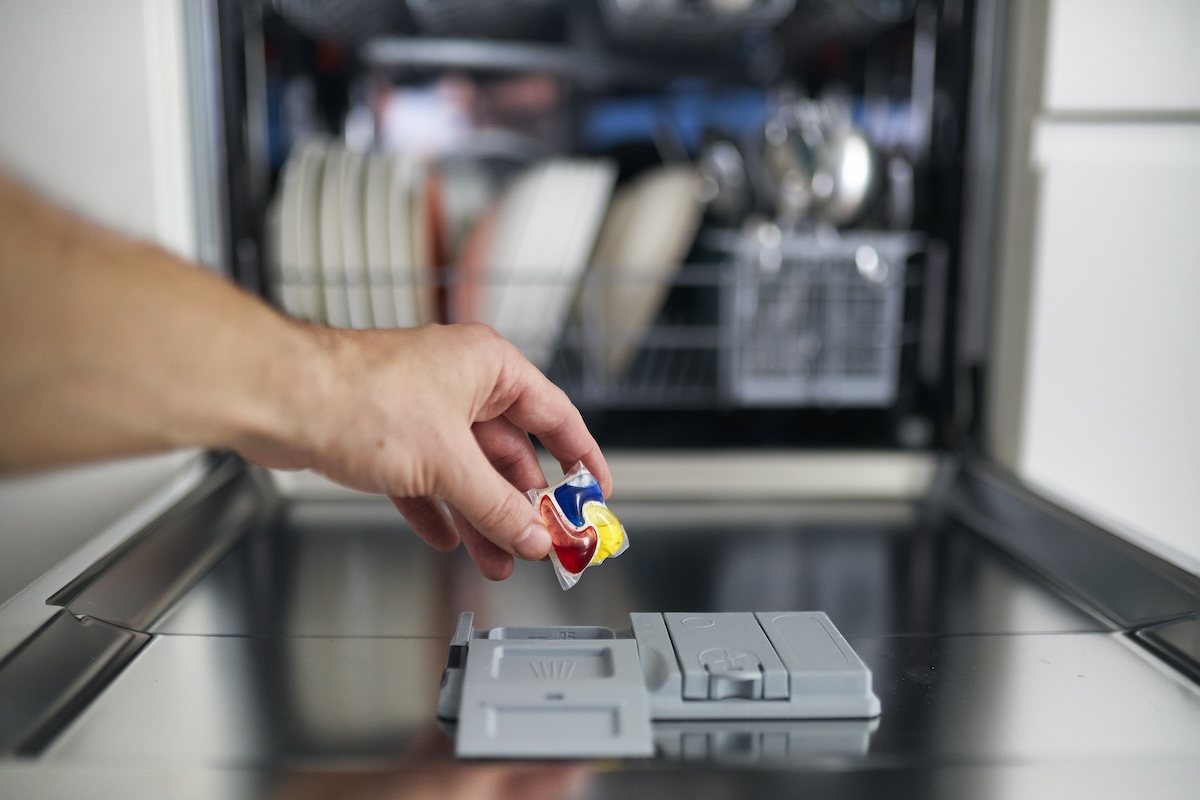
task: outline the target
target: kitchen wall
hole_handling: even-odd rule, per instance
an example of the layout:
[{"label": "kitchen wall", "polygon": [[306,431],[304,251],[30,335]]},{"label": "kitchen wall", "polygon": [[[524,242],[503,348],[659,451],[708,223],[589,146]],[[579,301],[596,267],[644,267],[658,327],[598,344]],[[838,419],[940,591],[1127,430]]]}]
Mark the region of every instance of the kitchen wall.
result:
[{"label": "kitchen wall", "polygon": [[[183,0],[0,0],[0,166],[82,213],[134,235],[150,239],[191,257],[197,253],[195,214],[183,48]],[[166,482],[193,456],[183,453],[0,480],[0,604]]]},{"label": "kitchen wall", "polygon": [[48,0],[31,3],[20,0],[0,0],[0,164],[67,204],[97,220],[190,255],[196,251],[182,10],[180,0]]},{"label": "kitchen wall", "polygon": [[1200,48],[1200,4],[1190,0],[1059,0],[1014,3],[1007,138],[1007,187],[1002,210],[995,363],[989,397],[991,449],[1008,467],[1064,504],[1200,573],[1200,262]]}]

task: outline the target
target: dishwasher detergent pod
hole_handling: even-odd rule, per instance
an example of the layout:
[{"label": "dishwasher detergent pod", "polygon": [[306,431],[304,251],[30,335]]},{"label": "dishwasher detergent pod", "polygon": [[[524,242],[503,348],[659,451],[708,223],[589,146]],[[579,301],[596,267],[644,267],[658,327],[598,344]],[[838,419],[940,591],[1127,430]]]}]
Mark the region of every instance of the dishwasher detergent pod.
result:
[{"label": "dishwasher detergent pod", "polygon": [[582,463],[577,463],[558,485],[539,490],[530,490],[527,494],[538,510],[551,535],[552,543],[550,558],[561,586],[565,590],[575,585],[584,569],[624,552],[628,545],[624,529],[617,517],[606,505],[598,482]]}]

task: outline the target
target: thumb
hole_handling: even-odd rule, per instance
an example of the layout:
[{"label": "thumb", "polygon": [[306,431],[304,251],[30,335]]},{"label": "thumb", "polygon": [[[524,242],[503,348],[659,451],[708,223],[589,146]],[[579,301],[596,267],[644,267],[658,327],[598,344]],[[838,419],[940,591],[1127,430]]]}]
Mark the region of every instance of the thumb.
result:
[{"label": "thumb", "polygon": [[447,471],[447,479],[437,493],[452,507],[457,509],[474,528],[506,552],[527,560],[540,560],[546,557],[551,547],[550,535],[536,510],[526,497],[498,473],[480,449],[473,437],[467,436],[458,447],[452,448],[457,458]]}]

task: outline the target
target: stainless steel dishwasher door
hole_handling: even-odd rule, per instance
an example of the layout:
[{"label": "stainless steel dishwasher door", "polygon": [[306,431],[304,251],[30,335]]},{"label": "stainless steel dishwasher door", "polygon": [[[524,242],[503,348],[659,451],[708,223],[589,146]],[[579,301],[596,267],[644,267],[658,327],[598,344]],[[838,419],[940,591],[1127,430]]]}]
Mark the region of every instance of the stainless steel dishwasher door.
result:
[{"label": "stainless steel dishwasher door", "polygon": [[[83,708],[34,753],[0,762],[0,792],[23,797],[27,788],[66,794],[86,788],[95,796],[136,796],[179,784],[198,797],[536,796],[791,797],[810,791],[833,797],[1034,796],[1056,786],[1104,797],[1126,796],[1133,786],[1157,788],[1163,796],[1187,796],[1200,774],[1200,692],[1117,630],[1067,597],[980,535],[930,505],[917,502],[627,503],[617,507],[632,539],[629,554],[586,573],[579,585],[564,594],[546,563],[519,563],[511,579],[496,583],[482,579],[462,552],[443,556],[426,548],[383,500],[287,503],[241,537],[192,587],[144,626],[134,617],[103,622],[147,634],[150,642]],[[872,671],[884,713],[873,723],[792,723],[672,730],[655,759],[579,763],[459,762],[434,714],[438,686],[455,620],[461,611],[475,611],[477,625],[627,625],[630,611],[749,611],[764,608],[826,611]],[[103,619],[103,593],[94,582],[90,594],[93,611]]]}]

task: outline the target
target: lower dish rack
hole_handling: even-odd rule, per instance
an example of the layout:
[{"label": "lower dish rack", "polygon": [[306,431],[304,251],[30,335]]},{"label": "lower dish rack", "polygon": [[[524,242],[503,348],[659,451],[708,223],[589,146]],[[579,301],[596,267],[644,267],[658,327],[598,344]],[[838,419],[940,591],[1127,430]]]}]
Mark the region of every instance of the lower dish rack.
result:
[{"label": "lower dish rack", "polygon": [[725,293],[722,330],[726,338],[723,385],[734,405],[888,406],[896,399],[902,342],[907,259],[918,249],[919,237],[904,233],[846,233],[831,235],[780,236],[770,227],[736,244],[735,281]]},{"label": "lower dish rack", "polygon": [[[921,235],[904,232],[813,232],[784,234],[771,224],[740,231],[709,230],[702,234],[689,263],[668,274],[623,279],[619,288],[606,285],[603,271],[586,271],[577,285],[566,286],[552,279],[524,278],[501,287],[469,287],[475,294],[556,296],[565,300],[555,320],[543,319],[536,311],[513,317],[498,331],[525,353],[581,407],[603,409],[699,409],[753,407],[886,407],[894,402],[898,392],[909,259],[921,249]],[[465,288],[464,277],[448,269],[437,278],[416,278],[399,285],[338,286],[340,294],[427,296],[428,316],[451,322],[475,321],[455,312],[454,297]],[[644,305],[641,315],[627,313],[634,302]],[[316,294],[328,294],[326,286],[306,287]],[[645,302],[653,305],[653,314],[645,314]]]}]

